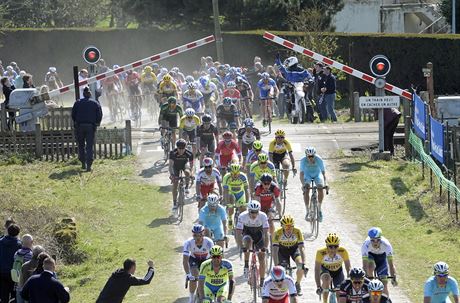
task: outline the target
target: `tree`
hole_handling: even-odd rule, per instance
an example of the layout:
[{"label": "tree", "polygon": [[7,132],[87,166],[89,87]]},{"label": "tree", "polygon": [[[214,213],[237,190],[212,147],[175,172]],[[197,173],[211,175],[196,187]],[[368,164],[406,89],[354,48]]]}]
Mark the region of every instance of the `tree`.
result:
[{"label": "tree", "polygon": [[[442,15],[446,18],[447,22],[452,26],[452,0],[442,0],[440,7]],[[460,0],[456,0],[456,6],[455,10],[456,14],[456,23],[455,27],[456,31],[454,32],[458,33],[460,29]]]}]

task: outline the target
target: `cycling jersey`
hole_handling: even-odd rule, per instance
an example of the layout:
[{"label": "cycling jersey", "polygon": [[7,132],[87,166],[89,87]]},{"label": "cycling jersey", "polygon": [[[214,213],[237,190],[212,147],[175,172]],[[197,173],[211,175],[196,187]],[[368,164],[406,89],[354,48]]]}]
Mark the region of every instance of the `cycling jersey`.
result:
[{"label": "cycling jersey", "polygon": [[340,286],[340,290],[338,292],[338,297],[342,298],[346,298],[346,303],[361,303],[362,297],[368,293],[368,283],[371,281],[365,277],[364,282],[358,290],[354,289],[353,286],[351,279],[347,279],[343,282],[342,282]]},{"label": "cycling jersey", "polygon": [[203,261],[210,258],[210,256],[209,252],[213,245],[214,245],[213,241],[209,238],[207,237],[203,237],[203,242],[199,247],[196,243],[196,242],[193,237],[192,237],[185,241],[183,248],[183,255],[188,257],[193,258],[198,261]]},{"label": "cycling jersey", "polygon": [[290,276],[286,276],[280,287],[279,288],[279,283],[276,283],[273,281],[271,275],[264,280],[262,291],[262,299],[268,299],[270,303],[289,303],[289,297],[297,296],[297,293],[294,280]]},{"label": "cycling jersey", "polygon": [[161,81],[158,86],[158,93],[162,94],[171,95],[169,96],[174,95],[175,92],[177,92],[177,85],[172,81],[168,83],[164,81]]},{"label": "cycling jersey", "polygon": [[302,82],[306,79],[311,81],[312,77],[308,71],[298,66],[297,66],[293,68],[287,68],[281,63],[280,59],[276,59],[274,64],[278,65],[280,71],[284,78],[291,83]]},{"label": "cycling jersey", "polygon": [[254,180],[259,181],[262,174],[266,173],[270,174],[274,179],[276,177],[275,168],[274,164],[272,162],[268,161],[265,167],[266,168],[261,168],[259,161],[255,161],[257,162],[252,163],[250,167],[250,176],[254,178]]},{"label": "cycling jersey", "polygon": [[129,87],[130,86],[138,86],[139,82],[140,82],[140,78],[138,73],[137,72],[133,72],[127,76],[126,81]]},{"label": "cycling jersey", "polygon": [[277,140],[275,139],[269,143],[269,153],[284,155],[287,151],[288,153],[292,152],[292,148],[290,142],[286,139],[285,138],[281,144],[279,144],[275,141]]},{"label": "cycling jersey", "polygon": [[209,82],[208,85],[203,86],[200,82],[200,85],[198,87],[199,91],[203,94],[207,94],[218,93],[218,89],[216,84],[212,82]]},{"label": "cycling jersey", "polygon": [[[253,150],[249,150],[248,154],[247,154],[245,163],[250,166],[253,162],[258,161],[258,154]],[[262,150],[261,153],[268,155],[268,153],[266,151]]]},{"label": "cycling jersey", "polygon": [[308,160],[306,156],[301,159],[299,167],[300,171],[304,173],[304,180],[308,183],[313,179],[317,178],[321,173],[325,171],[325,166],[323,161],[321,157],[320,157],[316,155],[314,157],[314,162],[312,163]]},{"label": "cycling jersey", "polygon": [[204,261],[201,265],[199,279],[204,281],[205,298],[208,296],[214,298],[217,296],[222,296],[227,297],[228,290],[226,286],[228,281],[233,278],[233,274],[232,263],[226,259],[222,259],[219,269],[216,274],[212,264],[212,259]]},{"label": "cycling jersey", "polygon": [[185,115],[180,119],[179,128],[184,130],[187,131],[193,131],[197,129],[201,122],[200,123],[200,118],[196,115],[193,116],[191,120],[186,117]]},{"label": "cycling jersey", "polygon": [[211,212],[207,204],[200,210],[199,215],[199,222],[206,228],[212,231],[214,235],[214,240],[218,241],[224,239],[223,221],[227,221],[227,216],[226,211],[224,207],[220,205],[218,205],[215,211]]},{"label": "cycling jersey", "polygon": [[238,84],[237,87],[237,88],[241,95],[241,98],[248,98],[250,97],[250,93],[251,87],[249,83],[247,83],[243,82],[242,84]]},{"label": "cycling jersey", "polygon": [[179,173],[181,169],[182,170],[186,169],[187,164],[190,163],[190,166],[193,162],[193,156],[192,152],[186,149],[182,155],[180,155],[177,148],[175,148],[175,149],[171,151],[169,156],[169,160],[171,160],[174,162],[173,166],[176,177]]},{"label": "cycling jersey", "polygon": [[241,96],[240,92],[236,89],[226,89],[225,91],[224,89],[223,95],[224,99],[226,97],[228,97],[232,99],[238,99],[238,101],[241,97]]},{"label": "cycling jersey", "polygon": [[177,105],[176,105],[174,109],[171,109],[168,103],[166,103],[162,105],[161,104],[159,118],[160,125],[162,121],[166,121],[169,122],[169,127],[177,127],[177,116],[181,117],[183,114],[183,110],[181,106]]},{"label": "cycling jersey", "polygon": [[260,182],[256,184],[255,189],[255,196],[258,197],[261,205],[261,210],[266,213],[269,211],[272,206],[274,199],[279,198],[280,194],[280,190],[276,183],[272,182],[268,190],[265,190],[264,186]]},{"label": "cycling jersey", "polygon": [[204,101],[202,93],[196,90],[192,93],[188,90],[186,91],[185,91],[182,97],[183,98],[183,102],[184,108],[192,108],[194,109],[196,113],[202,113],[203,111],[203,103]]},{"label": "cycling jersey", "polygon": [[337,252],[333,257],[329,256],[328,252],[327,251],[327,247],[323,247],[325,248],[320,249],[317,251],[315,261],[321,263],[321,266],[330,271],[337,271],[341,269],[342,265],[345,261],[349,261],[349,257],[348,253],[346,249],[342,247],[337,247]]},{"label": "cycling jersey", "polygon": [[393,254],[393,249],[389,241],[385,237],[381,237],[380,241],[380,245],[379,248],[374,248],[372,245],[371,238],[367,237],[362,246],[361,251],[363,259],[367,259],[369,258],[369,254],[378,255],[384,255],[388,258],[392,258]]},{"label": "cycling jersey", "polygon": [[200,186],[200,193],[198,193],[202,199],[205,199],[208,195],[210,193],[214,191],[216,182],[220,184],[221,182],[221,175],[218,169],[214,168],[212,170],[210,174],[208,175],[205,170],[205,168],[201,168],[197,175],[196,180],[197,184],[201,185]]},{"label": "cycling jersey", "polygon": [[288,236],[284,231],[282,227],[281,227],[277,229],[273,235],[273,246],[277,246],[280,250],[285,249],[297,249],[299,245],[303,245],[304,243],[304,238],[299,228],[293,227],[292,233]]},{"label": "cycling jersey", "polygon": [[276,82],[271,78],[270,77],[266,83],[264,79],[262,79],[258,81],[257,85],[259,89],[259,93],[260,99],[266,99],[272,96],[270,96],[271,92],[272,94],[275,87],[276,89]]},{"label": "cycling jersey", "polygon": [[455,278],[448,276],[447,281],[445,287],[439,287],[435,276],[431,276],[425,283],[424,290],[424,297],[431,297],[431,303],[446,303],[450,302],[448,296],[450,293],[455,296],[459,296],[458,284]]},{"label": "cycling jersey", "polygon": [[249,187],[248,186],[248,180],[246,174],[240,172],[235,178],[230,172],[225,174],[223,178],[223,188],[228,190],[229,193],[233,194],[244,193],[245,188]]},{"label": "cycling jersey", "polygon": [[219,159],[220,167],[227,167],[228,165],[235,156],[237,156],[241,155],[241,151],[238,144],[237,144],[235,140],[232,140],[230,144],[226,144],[224,140],[223,140],[218,143],[215,153],[218,159]]},{"label": "cycling jersey", "polygon": [[155,74],[156,73],[150,72],[148,73],[144,71],[141,75],[141,82],[147,84],[152,84],[157,83],[157,78]]},{"label": "cycling jersey", "polygon": [[239,116],[238,111],[235,105],[233,104],[226,108],[225,107],[223,104],[221,104],[217,107],[216,112],[216,114],[218,119],[222,119],[226,121],[228,123],[232,122],[236,122],[236,118]]},{"label": "cycling jersey", "polygon": [[213,141],[216,139],[214,138],[218,136],[218,131],[214,124],[210,124],[208,128],[205,127],[203,123],[203,125],[200,125],[197,130],[197,136],[203,141],[210,142],[208,141]]},{"label": "cycling jersey", "polygon": [[255,140],[260,140],[260,131],[256,128],[252,128],[250,132],[247,132],[245,127],[243,127],[239,129],[237,135],[238,138],[243,144],[248,145],[252,145]]}]

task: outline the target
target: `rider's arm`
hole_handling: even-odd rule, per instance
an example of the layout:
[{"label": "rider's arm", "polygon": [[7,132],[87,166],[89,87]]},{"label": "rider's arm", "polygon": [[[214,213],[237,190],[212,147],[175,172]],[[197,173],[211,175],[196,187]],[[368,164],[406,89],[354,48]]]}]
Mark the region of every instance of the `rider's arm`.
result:
[{"label": "rider's arm", "polygon": [[169,162],[169,170],[170,176],[173,176],[174,174],[174,166],[173,168],[174,164],[174,160],[172,159],[170,159]]},{"label": "rider's arm", "polygon": [[291,163],[292,169],[295,170],[295,161],[294,156],[292,151],[290,151],[289,154],[290,159]]},{"label": "rider's arm", "polygon": [[204,278],[200,278],[198,282],[198,294],[200,299],[203,299],[204,297],[204,282],[205,282]]},{"label": "rider's arm", "polygon": [[305,185],[304,172],[301,170],[300,169],[299,177],[303,188]]},{"label": "rider's arm", "polygon": [[229,289],[228,298],[226,299],[231,300],[232,297],[235,289],[236,284],[235,283],[234,276],[233,278],[233,273],[229,274]]},{"label": "rider's arm", "polygon": [[183,268],[186,274],[190,274],[189,260],[189,255],[184,254],[183,257]]},{"label": "rider's arm", "polygon": [[395,277],[396,277],[396,273],[394,264],[393,259],[394,258],[387,258],[390,271],[390,276]]},{"label": "rider's arm", "polygon": [[301,244],[298,246],[302,262],[305,266],[306,263],[305,248],[304,244]]},{"label": "rider's arm", "polygon": [[315,263],[315,280],[317,288],[321,287],[320,273],[321,271],[321,262],[320,262],[316,260]]},{"label": "rider's arm", "polygon": [[351,267],[350,261],[351,260],[348,259],[344,260],[347,278],[349,278],[349,274]]},{"label": "rider's arm", "polygon": [[200,180],[196,180],[196,193],[197,201],[202,198],[201,195],[200,189],[201,185],[201,184]]}]

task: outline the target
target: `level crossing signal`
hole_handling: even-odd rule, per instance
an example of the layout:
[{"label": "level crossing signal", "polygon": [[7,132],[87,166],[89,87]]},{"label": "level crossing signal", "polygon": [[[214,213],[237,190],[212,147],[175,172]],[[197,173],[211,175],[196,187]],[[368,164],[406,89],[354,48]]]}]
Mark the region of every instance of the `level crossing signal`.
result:
[{"label": "level crossing signal", "polygon": [[379,77],[384,77],[389,73],[391,68],[391,64],[389,60],[386,56],[382,55],[375,55],[370,61],[370,69],[372,73],[374,76]]},{"label": "level crossing signal", "polygon": [[83,57],[85,61],[89,64],[95,64],[99,61],[101,57],[101,53],[99,49],[94,46],[89,46],[85,48],[83,52]]}]

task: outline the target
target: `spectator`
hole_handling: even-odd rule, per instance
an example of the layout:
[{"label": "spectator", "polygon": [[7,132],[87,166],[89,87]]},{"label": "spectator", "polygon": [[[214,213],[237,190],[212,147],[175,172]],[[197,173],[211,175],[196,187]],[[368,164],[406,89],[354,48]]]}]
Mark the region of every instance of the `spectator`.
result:
[{"label": "spectator", "polygon": [[11,83],[13,83],[15,78],[17,77],[17,73],[14,70],[12,66],[7,66],[6,70],[3,75],[4,76],[9,78],[7,79],[9,79]]},{"label": "spectator", "polygon": [[8,235],[8,227],[13,224],[16,223],[11,217],[10,217],[5,220],[4,228],[5,230],[4,229],[4,234],[0,235],[0,239],[1,239],[5,236]]},{"label": "spectator", "polygon": [[13,267],[11,271],[11,276],[12,280],[16,283],[16,303],[23,303],[24,301],[20,295],[20,289],[17,284],[20,282],[20,276],[22,271],[22,267],[24,263],[30,261],[32,257],[33,238],[30,234],[26,234],[22,236],[22,248],[17,251],[14,256]]},{"label": "spectator", "polygon": [[5,71],[1,60],[0,61],[0,74],[2,77]]},{"label": "spectator", "polygon": [[14,287],[14,283],[11,277],[11,270],[13,266],[14,255],[21,247],[21,242],[18,237],[20,230],[19,226],[13,223],[8,228],[8,234],[1,239],[0,240],[0,302],[9,302],[10,298],[15,298]]},{"label": "spectator", "polygon": [[50,90],[55,90],[63,86],[63,84],[57,72],[56,67],[49,67],[49,70],[45,76],[45,85],[47,85]]},{"label": "spectator", "polygon": [[20,293],[23,299],[31,303],[66,303],[70,301],[70,296],[66,288],[55,277],[55,269],[56,265],[54,260],[51,258],[46,258],[43,263],[44,270],[41,274],[32,276],[25,284]]},{"label": "spectator", "polygon": [[[59,105],[53,100],[44,100],[45,104],[48,109],[53,108],[59,108]],[[40,88],[40,95],[49,93],[49,89],[47,85],[42,85]]]},{"label": "spectator", "polygon": [[19,74],[20,73],[20,69],[17,64],[16,62],[11,62],[10,65],[10,67],[11,65],[16,74]]},{"label": "spectator", "polygon": [[119,269],[113,272],[111,276],[105,285],[98,298],[95,303],[121,303],[126,294],[131,286],[135,286],[146,285],[150,283],[154,275],[154,265],[152,260],[148,261],[147,263],[149,267],[147,273],[144,278],[141,279],[134,276],[136,269],[136,261],[132,259],[126,259],[123,265],[123,269]]},{"label": "spectator", "polygon": [[200,61],[200,65],[199,72],[206,71],[207,71],[208,67],[207,69],[206,59],[205,57],[201,57]]},{"label": "spectator", "polygon": [[21,270],[20,280],[18,284],[18,289],[21,290],[28,279],[32,276],[38,265],[39,261],[39,255],[40,255],[45,252],[44,248],[41,245],[37,245],[33,247],[32,253],[32,257],[30,261],[24,263]]},{"label": "spectator", "polygon": [[[78,78],[79,82],[80,82],[88,78],[89,74],[87,70],[85,69],[81,69],[81,71],[79,73]],[[85,86],[80,86],[79,88],[80,94],[80,98],[82,98],[83,94],[83,90]]]},{"label": "spectator", "polygon": [[384,111],[384,149],[385,151],[389,151],[392,156],[394,155],[394,144],[393,140],[394,134],[395,132],[401,116],[401,112],[399,111],[395,108],[385,108]]},{"label": "spectator", "polygon": [[324,69],[324,76],[321,83],[321,91],[324,95],[324,99],[323,103],[325,103],[323,107],[323,120],[330,119],[334,122],[338,121],[334,110],[336,94],[336,79],[334,75],[333,75],[329,66]]},{"label": "spectator", "polygon": [[323,67],[323,63],[321,62],[316,62],[314,66],[313,73],[314,82],[313,93],[313,98],[316,102],[316,110],[320,117],[320,120],[323,121],[326,119],[321,116],[322,113],[321,108],[321,104],[320,106],[319,101],[322,95],[321,88],[320,84],[324,75]]},{"label": "spectator", "polygon": [[27,74],[23,76],[23,80],[24,84],[23,83],[23,88],[35,88],[34,83],[33,85],[32,75],[28,74]]},{"label": "spectator", "polygon": [[27,73],[23,70],[21,71],[20,71],[19,75],[15,78],[14,83],[15,88],[23,88],[23,84],[24,84],[23,80],[23,76],[27,75],[25,74]]},{"label": "spectator", "polygon": [[[5,99],[4,104],[5,102],[5,109],[8,110],[10,109],[9,105],[9,101],[11,92],[15,89],[15,86],[11,84],[11,82],[8,77],[2,77],[0,81],[1,83],[3,92]],[[8,111],[8,120],[7,125],[8,129],[11,129],[14,119],[15,115],[15,111]]]},{"label": "spectator", "polygon": [[43,265],[44,260],[51,257],[48,253],[44,252],[43,252],[38,255],[37,265],[35,269],[32,273],[32,275],[41,274],[43,271],[44,270]]}]

